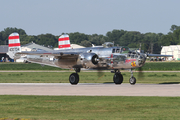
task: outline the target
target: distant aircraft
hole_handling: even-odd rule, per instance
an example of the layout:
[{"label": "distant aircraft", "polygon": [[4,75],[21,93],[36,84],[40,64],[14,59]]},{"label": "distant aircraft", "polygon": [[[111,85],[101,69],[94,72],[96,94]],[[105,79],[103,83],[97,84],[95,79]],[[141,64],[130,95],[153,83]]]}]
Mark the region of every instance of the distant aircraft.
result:
[{"label": "distant aircraft", "polygon": [[114,47],[113,43],[108,42],[103,44],[103,46],[97,47],[92,47],[75,49],[71,49],[70,44],[69,36],[67,35],[61,35],[59,38],[59,46],[60,50],[48,51],[40,51],[36,50],[30,51],[21,51],[20,41],[18,33],[13,33],[9,35],[9,48],[8,55],[13,59],[17,59],[21,57],[21,54],[26,55],[27,55],[27,61],[34,63],[38,63],[38,64],[51,66],[70,69],[74,68],[75,72],[76,73],[72,73],[69,77],[69,81],[72,85],[76,85],[79,81],[79,77],[78,72],[80,72],[81,68],[89,69],[104,70],[113,70],[110,72],[114,73],[114,75],[113,80],[115,84],[121,84],[123,81],[123,76],[120,71],[122,69],[129,69],[131,72],[131,76],[129,80],[130,84],[133,85],[136,83],[136,79],[133,75],[132,69],[137,68],[141,68],[145,63],[147,57],[174,57],[171,55],[149,54],[147,54],[136,52],[130,51],[128,47],[124,46],[116,47]]}]

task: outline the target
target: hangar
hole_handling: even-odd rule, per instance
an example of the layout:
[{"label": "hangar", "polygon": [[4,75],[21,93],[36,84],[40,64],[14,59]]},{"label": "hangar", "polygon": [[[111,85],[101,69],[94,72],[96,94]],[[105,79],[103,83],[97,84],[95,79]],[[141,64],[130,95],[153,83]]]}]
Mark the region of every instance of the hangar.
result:
[{"label": "hangar", "polygon": [[169,57],[169,60],[180,60],[180,45],[171,45],[169,46],[163,46],[161,50],[161,54],[164,55],[173,55],[173,58]]},{"label": "hangar", "polygon": [[[32,51],[33,49],[40,50],[52,51],[52,49],[50,48],[39,45],[32,42],[21,46],[21,50],[24,51]],[[8,52],[8,45],[0,45],[0,62],[7,62],[12,61],[13,62],[13,60],[11,60],[7,54]]]},{"label": "hangar", "polygon": [[52,51],[53,49],[47,47],[41,46],[43,45],[34,44],[36,43],[32,42],[21,46],[21,50],[24,51],[32,51],[34,49],[39,50]]},{"label": "hangar", "polygon": [[3,62],[8,61],[9,57],[7,54],[8,50],[8,45],[0,45],[0,61]]}]

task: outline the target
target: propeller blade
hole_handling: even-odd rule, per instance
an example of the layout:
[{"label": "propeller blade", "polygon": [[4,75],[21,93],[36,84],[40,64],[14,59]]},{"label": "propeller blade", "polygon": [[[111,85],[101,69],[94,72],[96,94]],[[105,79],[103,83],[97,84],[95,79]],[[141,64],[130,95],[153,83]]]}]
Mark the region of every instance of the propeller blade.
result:
[{"label": "propeller blade", "polygon": [[103,73],[102,69],[98,63],[97,67],[98,65],[97,69],[98,79],[101,79],[104,75],[104,71]]},{"label": "propeller blade", "polygon": [[144,75],[142,67],[141,67],[139,68],[138,69],[138,78],[140,79],[144,77]]},{"label": "propeller blade", "polygon": [[98,70],[98,79],[100,79],[104,76],[104,72],[101,71],[103,70]]}]

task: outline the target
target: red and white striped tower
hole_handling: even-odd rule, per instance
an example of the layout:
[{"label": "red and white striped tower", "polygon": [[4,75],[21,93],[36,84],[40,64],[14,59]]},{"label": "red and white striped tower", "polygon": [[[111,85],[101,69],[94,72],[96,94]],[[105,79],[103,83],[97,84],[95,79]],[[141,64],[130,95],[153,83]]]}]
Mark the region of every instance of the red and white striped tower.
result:
[{"label": "red and white striped tower", "polygon": [[58,48],[61,49],[71,49],[69,37],[69,35],[61,35],[58,40]]},{"label": "red and white striped tower", "polygon": [[14,57],[15,53],[20,52],[21,52],[20,40],[19,35],[18,33],[13,33],[11,34],[10,34],[8,39],[9,43],[9,49],[8,54],[10,58],[14,59]]}]

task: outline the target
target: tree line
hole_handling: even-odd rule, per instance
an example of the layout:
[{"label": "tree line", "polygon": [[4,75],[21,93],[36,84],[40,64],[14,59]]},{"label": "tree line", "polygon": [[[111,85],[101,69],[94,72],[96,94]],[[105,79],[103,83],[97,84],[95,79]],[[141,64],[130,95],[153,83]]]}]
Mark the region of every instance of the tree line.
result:
[{"label": "tree line", "polygon": [[[113,42],[117,46],[127,46],[130,48],[139,48],[141,44],[141,49],[145,51],[145,52],[154,53],[160,53],[162,45],[163,46],[176,45],[180,45],[180,26],[174,25],[172,25],[168,34],[156,33],[146,33],[144,34],[137,31],[133,31],[117,30],[117,29],[107,32],[106,35],[101,35],[95,34],[89,35],[82,33],[77,32],[71,33],[65,33],[69,35],[71,44],[78,44],[83,46],[88,47],[92,46],[92,44],[96,45],[100,45],[104,43],[105,42]],[[51,47],[53,48],[58,47],[58,40],[59,36],[57,36],[47,33],[48,34],[32,35],[27,35],[25,31],[26,30],[21,29],[8,27],[4,29],[4,30],[0,32],[0,45],[7,45],[8,43],[8,37],[11,33],[15,32],[19,33],[21,42],[21,45],[27,44],[33,41],[34,43],[46,46],[47,47]]]}]

